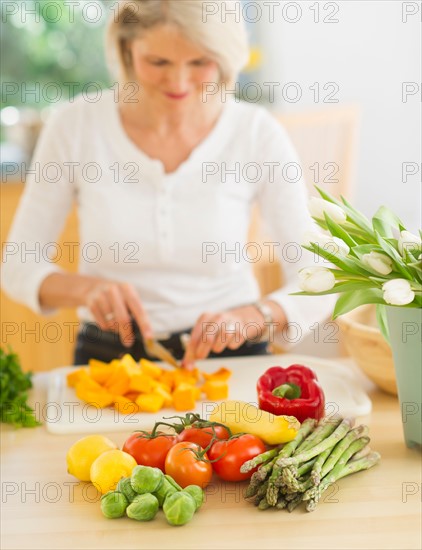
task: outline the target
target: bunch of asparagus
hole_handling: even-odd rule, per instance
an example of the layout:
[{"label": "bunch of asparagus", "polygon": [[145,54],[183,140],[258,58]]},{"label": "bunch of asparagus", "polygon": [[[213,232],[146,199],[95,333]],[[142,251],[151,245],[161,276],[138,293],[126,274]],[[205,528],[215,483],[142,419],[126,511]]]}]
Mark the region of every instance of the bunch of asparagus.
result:
[{"label": "bunch of asparagus", "polygon": [[245,473],[259,466],[258,470],[252,475],[245,497],[252,499],[261,511],[271,507],[286,509],[291,512],[303,501],[308,512],[314,511],[324,492],[331,484],[344,477],[353,473],[370,468],[379,462],[381,456],[376,452],[371,452],[369,445],[368,428],[365,424],[354,428],[354,419],[335,415],[322,419],[318,424],[313,418],[304,421],[295,439],[281,447],[274,448],[244,463],[240,471]]}]

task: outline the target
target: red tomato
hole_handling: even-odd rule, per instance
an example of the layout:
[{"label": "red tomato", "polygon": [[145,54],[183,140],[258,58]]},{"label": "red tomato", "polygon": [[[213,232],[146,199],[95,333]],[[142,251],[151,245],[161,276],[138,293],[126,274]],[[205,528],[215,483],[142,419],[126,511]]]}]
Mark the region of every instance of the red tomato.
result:
[{"label": "red tomato", "polygon": [[204,461],[197,457],[195,453],[203,453],[203,449],[194,443],[190,442],[179,442],[171,448],[167,455],[165,462],[165,473],[169,475],[183,488],[189,485],[198,485],[203,488],[207,486],[211,480],[213,471],[210,463],[205,461],[208,460],[206,453],[203,454]]},{"label": "red tomato", "polygon": [[[214,436],[213,428],[211,427],[198,428],[193,425],[188,427],[187,427],[180,433],[178,437],[179,441],[187,441],[195,443],[204,449],[209,445]],[[215,437],[220,440],[225,440],[229,438],[229,432],[225,427],[221,426],[215,426],[214,429],[215,433]]]},{"label": "red tomato", "polygon": [[211,461],[217,460],[212,463],[214,471],[225,481],[242,481],[250,478],[256,469],[244,474],[240,472],[240,467],[247,461],[266,451],[265,445],[261,439],[253,435],[246,434],[226,441],[218,441],[213,444],[209,452],[209,457]]},{"label": "red tomato", "polygon": [[133,456],[138,464],[147,466],[156,467],[164,471],[166,457],[169,451],[177,442],[177,436],[173,435],[159,435],[153,438],[149,437],[148,433],[138,432],[134,432],[124,443],[122,450]]}]

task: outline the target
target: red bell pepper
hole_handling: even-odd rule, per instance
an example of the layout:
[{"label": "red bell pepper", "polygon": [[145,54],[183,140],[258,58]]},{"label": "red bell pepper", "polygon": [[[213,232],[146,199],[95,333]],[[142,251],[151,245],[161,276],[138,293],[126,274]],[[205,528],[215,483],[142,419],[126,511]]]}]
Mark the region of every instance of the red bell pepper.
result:
[{"label": "red bell pepper", "polygon": [[285,368],[278,366],[271,367],[259,378],[257,383],[258,399],[260,409],[267,411],[275,415],[283,415],[294,416],[301,422],[308,418],[320,419],[324,416],[325,398],[323,391],[313,370],[305,366],[296,364]]}]

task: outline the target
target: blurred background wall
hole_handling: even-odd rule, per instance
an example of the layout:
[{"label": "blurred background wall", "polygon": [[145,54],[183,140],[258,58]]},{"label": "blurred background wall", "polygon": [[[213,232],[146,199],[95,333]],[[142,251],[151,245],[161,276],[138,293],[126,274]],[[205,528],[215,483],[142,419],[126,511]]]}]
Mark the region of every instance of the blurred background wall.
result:
[{"label": "blurred background wall", "polygon": [[[421,91],[421,3],[383,0],[320,2],[303,1],[295,2],[268,0],[257,2],[244,0],[241,11],[235,15],[224,12],[224,2],[205,2],[210,10],[219,9],[225,17],[242,16],[247,23],[252,45],[250,68],[240,78],[240,96],[247,81],[257,82],[263,92],[260,100],[277,113],[288,113],[311,109],[332,108],[346,104],[355,104],[360,110],[359,136],[353,192],[358,206],[370,215],[377,209],[381,196],[385,203],[393,207],[414,231],[420,226],[420,211],[415,205],[420,203],[421,168],[420,163],[421,137],[420,127]],[[69,5],[65,0],[20,2],[5,0],[2,4],[1,62],[2,80],[1,140],[3,161],[17,159],[26,154],[18,148],[32,149],[38,129],[37,110],[46,109],[44,116],[59,103],[85,90],[92,92],[98,87],[106,87],[111,84],[105,65],[102,46],[105,21],[112,10],[116,0],[75,1],[71,19]],[[242,97],[256,101],[252,89]],[[266,97],[270,87],[263,84],[269,82],[274,93],[272,98]]]},{"label": "blurred background wall", "polygon": [[[264,105],[284,124],[298,150],[309,190],[317,183],[335,195],[344,194],[370,217],[382,203],[393,208],[413,233],[421,226],[421,3],[384,0],[290,1],[275,0],[243,1],[235,14],[228,12],[224,0],[203,1],[205,11],[221,13],[221,17],[241,17],[246,21],[251,43],[250,61],[230,95]],[[4,243],[25,179],[25,172],[43,122],[60,102],[70,100],[76,95],[97,93],[114,84],[107,72],[103,50],[103,30],[118,0],[25,0],[2,0],[1,5],[1,153],[2,239]],[[21,355],[24,367],[39,370],[67,364],[70,360],[73,342],[63,330],[57,338],[46,336],[52,322],[60,329],[65,323],[76,323],[75,313],[63,311],[53,319],[40,318],[2,294],[2,344],[11,343]],[[339,354],[339,334],[337,328],[329,322],[299,344],[294,351],[329,356]],[[263,294],[278,286],[282,276],[279,265],[254,265]],[[77,240],[77,218],[72,212],[63,239],[71,242]],[[259,219],[252,227],[251,240],[266,239],[260,234]],[[77,266],[65,264],[65,268],[75,270]],[[25,330],[34,332],[25,337]]]},{"label": "blurred background wall", "polygon": [[[361,112],[355,176],[355,204],[369,216],[373,214],[381,202],[393,208],[415,232],[421,224],[421,3],[394,1],[346,1],[332,2],[296,2],[272,23],[263,25],[262,42],[266,57],[261,76],[262,81],[297,82],[303,93],[299,101],[294,103],[285,100],[281,94],[276,94],[276,109],[289,112],[325,105],[324,100],[337,99],[340,104],[351,102],[359,106]],[[282,6],[276,7],[279,2],[274,2],[274,14],[282,12]],[[318,85],[320,93],[319,101],[315,101]],[[295,89],[291,88],[291,98],[295,98]],[[323,89],[330,82],[335,84]],[[328,107],[336,104],[325,103]]]}]

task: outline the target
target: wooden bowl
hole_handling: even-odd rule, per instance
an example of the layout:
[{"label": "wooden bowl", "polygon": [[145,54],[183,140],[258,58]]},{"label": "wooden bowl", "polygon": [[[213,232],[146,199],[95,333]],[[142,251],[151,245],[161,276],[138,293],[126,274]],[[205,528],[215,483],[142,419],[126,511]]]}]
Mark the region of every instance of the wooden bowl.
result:
[{"label": "wooden bowl", "polygon": [[397,395],[397,389],[395,373],[391,348],[384,339],[380,331],[377,327],[375,309],[375,305],[365,305],[337,318],[342,336],[342,341],[346,349],[350,355],[365,374],[369,378],[383,390],[390,394]]}]

